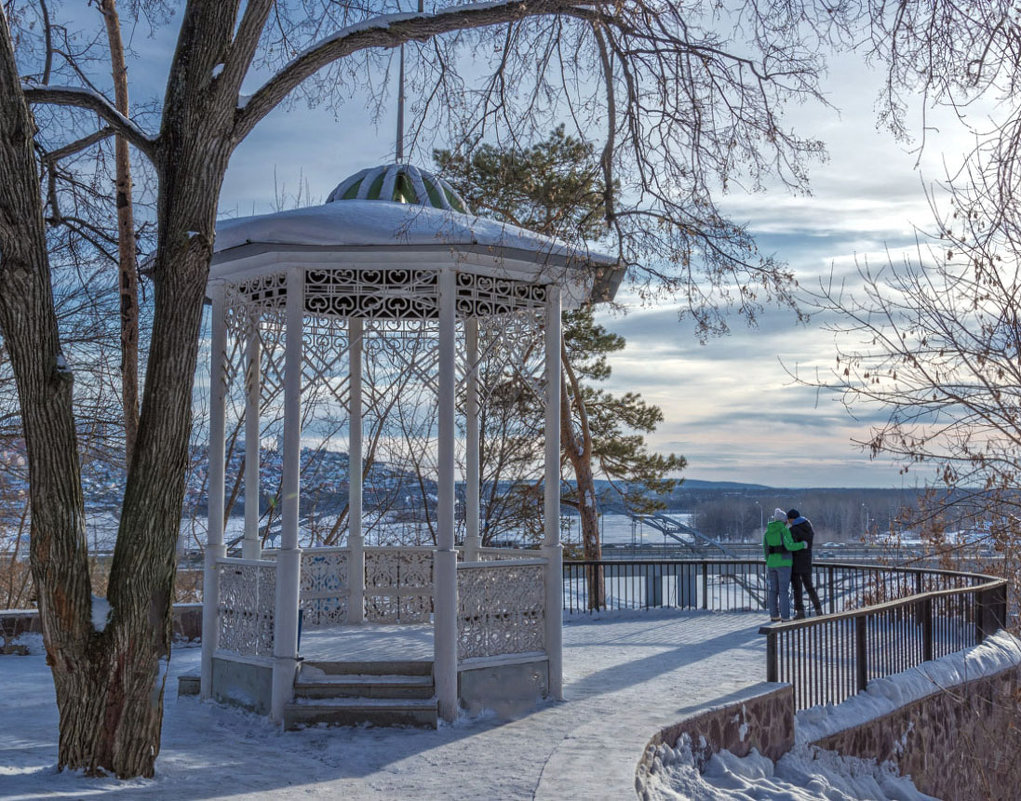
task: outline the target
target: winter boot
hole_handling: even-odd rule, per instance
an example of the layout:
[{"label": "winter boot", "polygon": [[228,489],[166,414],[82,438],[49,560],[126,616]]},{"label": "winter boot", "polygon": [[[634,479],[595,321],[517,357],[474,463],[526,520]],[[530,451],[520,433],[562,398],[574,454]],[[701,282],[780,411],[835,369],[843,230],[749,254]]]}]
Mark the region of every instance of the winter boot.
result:
[{"label": "winter boot", "polygon": [[800,609],[795,612],[793,619],[795,620],[806,619],[806,614],[804,609]]}]

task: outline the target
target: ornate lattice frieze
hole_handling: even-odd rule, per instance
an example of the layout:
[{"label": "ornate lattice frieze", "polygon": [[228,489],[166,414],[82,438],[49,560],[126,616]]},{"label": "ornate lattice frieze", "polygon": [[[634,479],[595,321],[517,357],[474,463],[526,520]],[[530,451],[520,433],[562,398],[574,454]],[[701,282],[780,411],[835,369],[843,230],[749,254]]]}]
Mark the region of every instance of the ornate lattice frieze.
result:
[{"label": "ornate lattice frieze", "polygon": [[[437,319],[439,311],[439,271],[435,269],[408,267],[394,267],[359,269],[337,267],[331,268],[305,269],[304,310],[313,316],[340,318],[351,317],[386,320],[418,320]],[[455,273],[455,312],[459,318],[475,317],[482,318],[498,316],[526,309],[539,309],[547,301],[548,285],[460,270]],[[287,301],[287,272],[278,272],[229,285],[229,302],[252,309],[266,310],[282,308]]]},{"label": "ornate lattice frieze", "polygon": [[248,560],[224,559],[217,563],[219,586],[218,607],[218,649],[244,656],[271,656],[273,652],[274,622],[277,565],[273,562],[256,562]]},{"label": "ornate lattice frieze", "polygon": [[371,319],[431,319],[438,315],[438,272],[434,270],[409,268],[388,268],[363,270],[341,269],[305,270],[305,309],[313,315],[341,317],[357,317]]},{"label": "ornate lattice frieze", "polygon": [[366,617],[370,622],[403,623],[428,622],[432,609],[433,577],[433,554],[431,549],[375,548],[365,550],[365,593]]},{"label": "ornate lattice frieze", "polygon": [[326,628],[348,623],[349,588],[348,573],[348,553],[346,549],[313,548],[302,551],[300,594],[303,622],[303,626],[312,629]]},{"label": "ornate lattice frieze", "polygon": [[542,308],[547,298],[547,289],[545,285],[483,275],[478,275],[467,272],[457,272],[456,277],[456,312],[459,317],[473,317],[484,318],[507,314],[523,309]]},{"label": "ornate lattice frieze", "polygon": [[543,564],[524,564],[509,562],[495,562],[482,566],[469,564],[458,566],[458,658],[463,659],[545,651],[545,599],[544,568]]},{"label": "ornate lattice frieze", "polygon": [[242,281],[228,286],[228,301],[234,303],[260,309],[282,308],[286,304],[287,288],[287,272],[277,272]]}]

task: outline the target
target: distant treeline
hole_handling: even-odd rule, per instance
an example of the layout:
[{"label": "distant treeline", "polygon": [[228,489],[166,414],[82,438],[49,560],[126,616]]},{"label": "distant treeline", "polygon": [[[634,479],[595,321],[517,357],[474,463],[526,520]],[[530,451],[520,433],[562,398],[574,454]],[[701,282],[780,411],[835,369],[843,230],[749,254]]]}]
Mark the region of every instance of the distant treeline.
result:
[{"label": "distant treeline", "polygon": [[[701,532],[718,539],[737,540],[756,538],[776,508],[787,510],[794,508],[811,521],[819,539],[836,541],[857,541],[890,533],[903,534],[900,521],[904,519],[903,510],[917,508],[921,492],[913,490],[869,489],[771,489],[727,490],[692,489],[688,491],[687,509],[695,514],[694,526]],[[671,506],[683,500],[672,496]]]}]

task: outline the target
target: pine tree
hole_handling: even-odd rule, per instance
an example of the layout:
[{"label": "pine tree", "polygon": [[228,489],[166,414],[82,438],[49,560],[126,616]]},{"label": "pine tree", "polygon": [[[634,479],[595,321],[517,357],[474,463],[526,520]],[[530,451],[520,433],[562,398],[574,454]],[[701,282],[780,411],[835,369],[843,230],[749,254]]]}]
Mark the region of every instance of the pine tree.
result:
[{"label": "pine tree", "polygon": [[[563,502],[579,510],[584,559],[594,561],[602,558],[599,536],[599,497],[594,480],[597,472],[613,482],[628,509],[644,513],[664,504],[655,497],[671,491],[680,480],[668,477],[685,467],[684,457],[652,453],[642,436],[652,432],[663,419],[662,411],[631,391],[619,397],[594,385],[611,377],[608,355],[624,349],[626,340],[597,323],[591,306],[563,313],[563,381],[561,427],[562,459],[574,478],[564,483]],[[445,150],[435,151],[434,159],[476,212],[573,243],[604,236],[603,208],[607,193],[592,145],[565,134],[561,125],[547,139],[525,148],[499,148],[485,144],[470,154],[455,154]],[[601,606],[603,594],[597,571],[591,571],[590,605]]]}]

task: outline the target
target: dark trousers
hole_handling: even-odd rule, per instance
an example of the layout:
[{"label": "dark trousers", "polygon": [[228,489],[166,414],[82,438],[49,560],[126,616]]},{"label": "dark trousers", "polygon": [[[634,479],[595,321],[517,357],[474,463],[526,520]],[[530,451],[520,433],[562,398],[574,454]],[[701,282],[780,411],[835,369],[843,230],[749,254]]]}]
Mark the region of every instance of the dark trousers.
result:
[{"label": "dark trousers", "polygon": [[810,599],[817,614],[822,614],[822,609],[821,604],[817,593],[813,585],[811,573],[805,573],[793,572],[791,576],[791,583],[792,587],[795,612],[804,612],[805,608],[803,599],[802,588],[807,592]]}]

